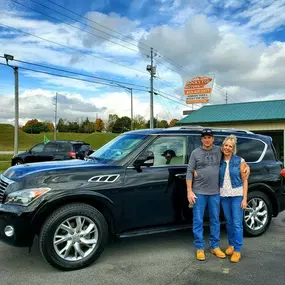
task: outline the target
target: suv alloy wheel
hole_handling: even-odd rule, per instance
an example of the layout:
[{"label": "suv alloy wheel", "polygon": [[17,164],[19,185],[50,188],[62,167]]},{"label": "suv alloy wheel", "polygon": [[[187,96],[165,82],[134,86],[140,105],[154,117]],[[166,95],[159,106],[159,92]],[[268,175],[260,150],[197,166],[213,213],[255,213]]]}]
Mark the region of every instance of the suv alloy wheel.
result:
[{"label": "suv alloy wheel", "polygon": [[264,233],[270,225],[272,217],[272,205],[267,195],[259,191],[248,192],[248,203],[247,207],[244,212],[244,230],[246,235],[251,236],[258,236]]},{"label": "suv alloy wheel", "polygon": [[71,270],[84,268],[94,262],[99,257],[103,250],[108,237],[108,227],[105,219],[101,213],[93,207],[89,205],[76,203],[63,206],[50,215],[50,216],[45,222],[41,230],[39,240],[41,253],[48,262],[53,266],[62,270]]}]

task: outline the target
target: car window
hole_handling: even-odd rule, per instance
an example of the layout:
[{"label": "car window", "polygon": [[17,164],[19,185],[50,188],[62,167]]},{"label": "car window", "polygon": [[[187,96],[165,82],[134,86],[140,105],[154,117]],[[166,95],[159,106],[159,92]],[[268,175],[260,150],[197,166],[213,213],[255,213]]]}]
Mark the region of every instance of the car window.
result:
[{"label": "car window", "polygon": [[[265,143],[260,140],[252,138],[249,138],[237,137],[237,155],[241,157],[247,162],[255,162],[259,160],[265,148]],[[222,136],[218,135],[219,136],[215,136],[215,145],[217,145],[221,146],[226,136],[226,135]],[[272,152],[271,152],[267,154],[267,157],[271,157],[272,160]]]},{"label": "car window", "polygon": [[68,152],[72,151],[72,146],[68,143],[57,143],[57,151],[60,152]]},{"label": "car window", "polygon": [[265,144],[262,141],[254,139],[243,138],[239,137],[237,143],[237,155],[238,155],[245,159],[246,162],[254,162],[258,161],[263,152],[265,148]]},{"label": "car window", "polygon": [[91,149],[89,145],[83,144],[73,144],[74,149],[75,147],[75,152],[84,151],[90,150]]},{"label": "car window", "polygon": [[160,136],[153,142],[151,144],[145,151],[149,151],[153,152],[154,156],[154,166],[176,165],[181,165],[186,163],[186,148],[187,142],[186,144],[187,136]]},{"label": "car window", "polygon": [[36,145],[31,149],[31,152],[42,152],[45,146],[45,144],[41,143]]},{"label": "car window", "polygon": [[80,149],[80,151],[87,151],[91,149],[92,148],[88,145],[82,145]]},{"label": "car window", "polygon": [[192,151],[200,146],[201,146],[201,136],[199,135],[189,135],[188,138],[188,152],[190,155]]},{"label": "car window", "polygon": [[50,143],[46,144],[44,151],[47,152],[56,152],[57,150],[57,144],[55,143]]},{"label": "car window", "polygon": [[91,155],[89,157],[99,161],[103,163],[109,163],[114,161],[118,161],[124,158],[135,150],[137,149],[137,147],[143,143],[147,137],[147,135],[133,134],[125,134],[118,136],[100,148]]}]

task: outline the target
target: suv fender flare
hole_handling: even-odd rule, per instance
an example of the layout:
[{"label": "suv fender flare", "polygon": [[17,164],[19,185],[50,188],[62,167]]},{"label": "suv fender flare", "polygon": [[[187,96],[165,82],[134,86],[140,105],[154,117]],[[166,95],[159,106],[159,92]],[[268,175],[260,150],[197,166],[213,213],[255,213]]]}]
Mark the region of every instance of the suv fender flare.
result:
[{"label": "suv fender flare", "polygon": [[268,184],[256,182],[257,183],[253,183],[248,186],[248,192],[257,191],[263,192],[263,193],[267,195],[272,204],[273,216],[275,217],[278,215],[279,211],[279,206],[276,195],[274,191]]},{"label": "suv fender flare", "polygon": [[71,193],[66,196],[66,192],[61,194],[54,197],[50,200],[45,201],[45,203],[40,206],[35,213],[30,223],[35,226],[37,232],[39,231],[43,223],[50,214],[55,211],[58,207],[69,204],[74,203],[83,203],[88,204],[92,206],[98,210],[105,218],[110,228],[110,232],[113,233],[115,232],[115,224],[116,226],[115,217],[117,216],[115,206],[112,200],[105,196],[99,193],[91,191],[79,191],[81,192]]}]

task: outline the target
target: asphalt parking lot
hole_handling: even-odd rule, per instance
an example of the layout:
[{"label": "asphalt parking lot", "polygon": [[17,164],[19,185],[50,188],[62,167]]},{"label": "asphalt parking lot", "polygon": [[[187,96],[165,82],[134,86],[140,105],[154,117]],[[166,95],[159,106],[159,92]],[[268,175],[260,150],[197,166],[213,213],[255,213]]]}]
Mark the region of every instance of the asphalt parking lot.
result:
[{"label": "asphalt parking lot", "polygon": [[[0,242],[0,285],[25,284],[38,284],[42,285],[51,284],[56,285],[93,284],[137,284],[212,284],[264,284],[285,285],[285,212],[282,212],[272,223],[269,229],[263,236],[256,238],[246,238],[241,262],[233,265],[228,259],[224,260],[218,259],[207,252],[207,260],[203,262],[196,261],[194,257],[194,248],[192,244],[192,235],[191,230],[132,238],[123,239],[110,243],[96,263],[89,267],[78,271],[68,272],[61,272],[49,266],[42,258],[36,245],[32,249],[30,254],[26,248],[14,248]],[[223,228],[222,233],[221,248],[227,247],[225,232]],[[209,232],[206,228],[206,237]]]}]

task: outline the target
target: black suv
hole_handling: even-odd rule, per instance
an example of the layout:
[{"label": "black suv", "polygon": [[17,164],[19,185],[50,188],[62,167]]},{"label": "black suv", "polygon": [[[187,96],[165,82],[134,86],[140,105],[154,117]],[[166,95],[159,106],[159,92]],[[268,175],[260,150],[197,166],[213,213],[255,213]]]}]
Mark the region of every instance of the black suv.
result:
[{"label": "black suv", "polygon": [[[88,266],[97,259],[103,250],[109,234],[124,237],[183,229],[191,227],[192,217],[192,209],[188,207],[185,174],[190,153],[201,144],[201,128],[189,127],[175,127],[167,129],[139,130],[125,133],[117,137],[96,151],[87,160],[76,160],[14,166],[5,171],[0,178],[0,240],[15,246],[31,246],[35,235],[39,235],[39,245],[42,255],[52,266],[64,270],[78,269]],[[246,160],[251,169],[249,180],[248,206],[244,213],[244,228],[246,235],[257,236],[265,232],[270,224],[272,218],[285,209],[285,176],[282,163],[276,159],[274,148],[270,137],[232,129],[215,129],[215,144],[220,145],[226,135],[235,134],[238,139],[238,154]]]},{"label": "black suv", "polygon": [[11,166],[27,163],[30,163],[48,161],[52,161],[73,159],[77,158],[79,159],[83,159],[93,153],[93,151],[89,144],[82,141],[76,141],[54,140],[56,141],[51,141],[45,144],[44,143],[40,143],[36,145],[26,152],[20,153],[12,158]]}]

